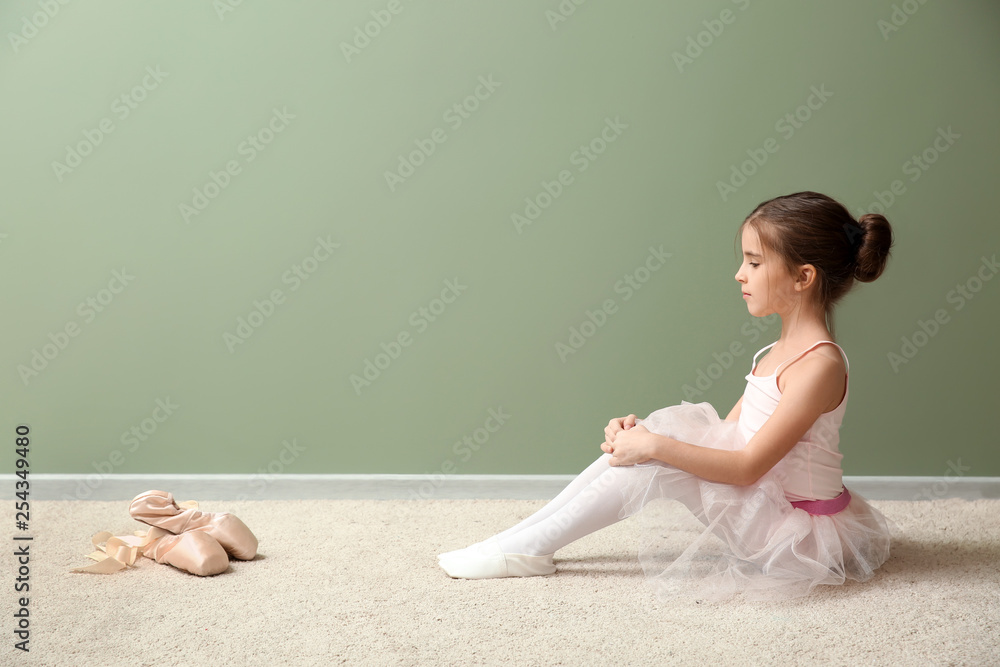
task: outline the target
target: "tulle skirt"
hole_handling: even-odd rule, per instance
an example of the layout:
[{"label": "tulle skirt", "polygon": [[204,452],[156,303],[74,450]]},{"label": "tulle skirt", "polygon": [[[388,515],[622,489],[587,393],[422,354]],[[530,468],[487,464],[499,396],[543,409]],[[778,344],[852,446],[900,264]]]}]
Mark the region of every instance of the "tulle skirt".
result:
[{"label": "tulle skirt", "polygon": [[[865,581],[888,559],[891,532],[886,518],[854,490],[846,508],[834,515],[813,515],[790,504],[772,470],[751,486],[738,486],[708,481],[659,461],[631,466],[631,478],[622,490],[624,503],[620,518],[638,515],[640,528],[639,561],[662,601],[678,594],[716,603],[739,594],[749,600],[778,600],[805,596],[819,586],[843,584],[846,580]],[[697,445],[726,450],[742,449],[746,444],[736,422],[725,422],[709,403],[683,403],[661,409],[636,422],[651,432]],[[686,533],[678,528],[675,500],[689,509],[700,524]]]}]

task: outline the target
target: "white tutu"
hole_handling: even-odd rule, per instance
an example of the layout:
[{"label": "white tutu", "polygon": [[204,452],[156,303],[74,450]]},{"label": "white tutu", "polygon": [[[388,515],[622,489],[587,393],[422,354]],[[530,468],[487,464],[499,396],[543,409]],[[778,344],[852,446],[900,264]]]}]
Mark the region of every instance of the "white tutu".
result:
[{"label": "white tutu", "polygon": [[[740,486],[711,482],[658,461],[631,467],[633,477],[622,491],[624,506],[619,518],[638,515],[640,526],[639,561],[662,600],[679,593],[717,602],[740,593],[750,600],[787,599],[806,595],[819,585],[839,585],[848,580],[867,581],[889,556],[890,530],[886,518],[853,490],[847,507],[835,515],[813,515],[790,504],[772,470],[752,485]],[[683,403],[663,408],[636,422],[648,431],[700,446],[729,450],[742,449],[746,444],[736,422],[724,422],[709,403]],[[701,523],[693,543],[678,543],[676,514],[666,522],[663,503],[674,500],[682,502]]]}]

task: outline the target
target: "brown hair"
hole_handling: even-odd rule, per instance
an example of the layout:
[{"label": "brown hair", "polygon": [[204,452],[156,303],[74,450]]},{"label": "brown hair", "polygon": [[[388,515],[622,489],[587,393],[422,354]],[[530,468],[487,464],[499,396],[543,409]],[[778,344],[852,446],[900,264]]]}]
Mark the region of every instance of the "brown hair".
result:
[{"label": "brown hair", "polygon": [[801,264],[812,264],[817,271],[819,305],[824,312],[830,332],[834,336],[833,308],[853,287],[854,281],[873,282],[885,269],[893,242],[892,227],[882,214],[864,214],[856,221],[842,204],[827,196],[816,192],[804,191],[772,199],[759,204],[740,226],[737,233],[736,244],[739,249],[744,228],[748,225],[756,231],[765,252],[771,251],[792,274]]}]

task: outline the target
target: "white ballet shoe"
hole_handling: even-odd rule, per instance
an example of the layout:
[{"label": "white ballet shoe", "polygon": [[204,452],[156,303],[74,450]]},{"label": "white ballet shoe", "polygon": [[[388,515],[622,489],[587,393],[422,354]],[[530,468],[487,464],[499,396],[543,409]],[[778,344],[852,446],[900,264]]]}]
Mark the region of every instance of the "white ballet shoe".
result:
[{"label": "white ballet shoe", "polygon": [[464,555],[481,552],[483,548],[489,540],[485,540],[461,549],[439,554],[438,557],[439,561],[443,559],[449,559],[459,555]]},{"label": "white ballet shoe", "polygon": [[483,543],[481,548],[461,550],[457,553],[443,554],[439,557],[439,564],[451,578],[476,579],[535,576],[553,574],[557,569],[553,562],[553,554],[538,556],[505,553],[500,549],[499,542],[495,537]]}]

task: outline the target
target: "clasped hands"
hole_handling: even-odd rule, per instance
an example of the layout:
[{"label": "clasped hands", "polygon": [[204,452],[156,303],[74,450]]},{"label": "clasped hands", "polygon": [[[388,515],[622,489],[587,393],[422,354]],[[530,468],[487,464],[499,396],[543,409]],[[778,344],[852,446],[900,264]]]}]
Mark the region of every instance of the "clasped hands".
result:
[{"label": "clasped hands", "polygon": [[636,425],[636,415],[631,414],[626,417],[612,419],[605,429],[606,440],[601,445],[601,449],[612,456],[608,463],[612,466],[627,466],[652,460],[654,448],[654,435],[641,425]]}]

